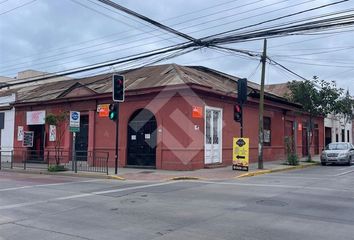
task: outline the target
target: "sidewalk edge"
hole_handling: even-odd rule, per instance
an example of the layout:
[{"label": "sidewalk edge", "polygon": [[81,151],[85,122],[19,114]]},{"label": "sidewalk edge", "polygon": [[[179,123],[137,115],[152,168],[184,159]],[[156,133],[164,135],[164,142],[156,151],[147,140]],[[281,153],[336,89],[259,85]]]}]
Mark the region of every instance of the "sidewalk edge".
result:
[{"label": "sidewalk edge", "polygon": [[273,169],[261,170],[256,171],[243,174],[240,175],[233,178],[240,178],[249,177],[266,174],[271,173],[287,171],[291,170],[307,168],[308,167],[316,166],[319,164],[317,163],[308,163],[310,164],[294,166],[290,166],[283,168],[277,168]]}]

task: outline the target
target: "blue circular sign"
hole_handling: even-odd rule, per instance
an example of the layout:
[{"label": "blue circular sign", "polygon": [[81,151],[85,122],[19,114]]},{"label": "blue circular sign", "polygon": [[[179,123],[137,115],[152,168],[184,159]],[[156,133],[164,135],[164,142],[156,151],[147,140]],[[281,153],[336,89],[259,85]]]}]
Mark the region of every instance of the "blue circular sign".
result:
[{"label": "blue circular sign", "polygon": [[72,112],[71,118],[74,120],[78,120],[79,116],[80,115],[76,112]]}]

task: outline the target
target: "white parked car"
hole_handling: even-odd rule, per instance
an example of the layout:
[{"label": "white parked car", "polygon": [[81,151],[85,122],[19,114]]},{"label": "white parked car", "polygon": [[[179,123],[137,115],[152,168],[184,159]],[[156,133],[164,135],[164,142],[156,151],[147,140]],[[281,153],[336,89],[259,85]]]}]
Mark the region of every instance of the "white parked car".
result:
[{"label": "white parked car", "polygon": [[353,163],[354,159],[354,148],[353,144],[349,143],[341,142],[336,142],[328,144],[322,152],[321,157],[321,164],[323,165],[327,165],[328,163],[332,163],[345,164],[349,166]]}]

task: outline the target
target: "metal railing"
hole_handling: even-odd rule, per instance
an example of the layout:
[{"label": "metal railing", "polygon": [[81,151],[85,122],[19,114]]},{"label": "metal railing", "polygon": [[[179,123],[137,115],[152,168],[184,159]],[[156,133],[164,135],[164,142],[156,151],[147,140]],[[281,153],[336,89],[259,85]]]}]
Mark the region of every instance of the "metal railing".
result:
[{"label": "metal railing", "polygon": [[42,150],[38,151],[34,150],[19,149],[15,149],[11,151],[0,150],[0,169],[5,168],[13,169],[11,168],[32,169],[47,169],[51,166],[63,166],[66,170],[73,171],[76,173],[81,171],[88,172],[99,172],[108,174],[108,165],[109,153],[101,151],[76,151],[74,152],[70,151],[50,149],[51,150]]}]

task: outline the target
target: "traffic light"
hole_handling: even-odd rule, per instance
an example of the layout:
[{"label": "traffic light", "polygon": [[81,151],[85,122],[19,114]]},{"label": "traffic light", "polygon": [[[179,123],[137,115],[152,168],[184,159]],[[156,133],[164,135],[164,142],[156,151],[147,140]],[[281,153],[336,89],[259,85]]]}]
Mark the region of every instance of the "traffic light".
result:
[{"label": "traffic light", "polygon": [[117,120],[118,116],[117,108],[116,104],[113,103],[109,105],[109,119],[113,121]]},{"label": "traffic light", "polygon": [[237,104],[235,105],[234,106],[234,120],[237,122],[242,122],[242,106]]},{"label": "traffic light", "polygon": [[245,78],[241,79],[238,79],[237,84],[237,90],[238,96],[237,94],[238,103],[243,104],[247,101],[247,79]]},{"label": "traffic light", "polygon": [[114,74],[113,77],[113,87],[112,89],[113,101],[118,102],[124,102],[125,89],[125,85],[124,80],[125,80],[123,75],[118,75]]}]

